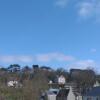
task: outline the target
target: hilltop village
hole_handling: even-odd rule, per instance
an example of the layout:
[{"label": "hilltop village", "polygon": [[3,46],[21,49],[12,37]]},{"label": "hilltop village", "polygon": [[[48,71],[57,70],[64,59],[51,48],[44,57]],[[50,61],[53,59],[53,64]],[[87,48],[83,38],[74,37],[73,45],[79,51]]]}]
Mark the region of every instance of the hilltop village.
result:
[{"label": "hilltop village", "polygon": [[2,67],[1,69],[0,67],[0,100],[100,100],[100,79],[100,75],[96,73],[93,69],[90,68],[82,70],[83,69],[73,69],[73,68],[68,71],[67,72],[67,67],[66,69],[62,68],[59,68],[55,70],[50,67],[44,66],[34,65],[31,67],[27,66],[21,67],[21,66],[17,64],[13,64],[6,68]]},{"label": "hilltop village", "polygon": [[73,82],[67,82],[66,84],[66,80],[64,76],[62,74],[59,78],[58,76],[58,81],[57,83],[53,83],[51,80],[49,83],[49,88],[46,92],[42,93],[41,98],[40,100],[100,100],[100,84],[96,79],[96,81],[93,86],[89,87],[86,87],[84,90],[84,92],[81,91],[82,87],[78,88],[77,83]]}]

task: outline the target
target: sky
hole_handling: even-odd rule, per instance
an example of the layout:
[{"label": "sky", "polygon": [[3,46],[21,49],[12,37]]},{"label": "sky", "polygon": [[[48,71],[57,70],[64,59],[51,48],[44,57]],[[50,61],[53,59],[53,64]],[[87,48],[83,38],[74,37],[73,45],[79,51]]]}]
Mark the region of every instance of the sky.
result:
[{"label": "sky", "polygon": [[100,51],[100,44],[99,46],[100,40],[100,0],[0,0],[0,65],[6,67],[10,65],[10,64],[14,64],[17,63],[23,66],[28,65],[38,64],[42,66],[44,65],[49,66],[53,68],[58,68],[62,67],[66,69],[75,68],[82,68],[82,69],[91,67],[98,71],[99,70],[100,72],[99,64],[100,66]]}]

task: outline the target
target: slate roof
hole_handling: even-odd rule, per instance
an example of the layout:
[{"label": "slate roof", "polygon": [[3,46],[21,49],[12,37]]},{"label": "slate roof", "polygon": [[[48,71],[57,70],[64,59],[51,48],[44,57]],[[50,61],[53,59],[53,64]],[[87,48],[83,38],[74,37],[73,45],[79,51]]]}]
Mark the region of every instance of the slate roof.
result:
[{"label": "slate roof", "polygon": [[88,92],[83,96],[100,96],[100,86],[96,87],[94,87]]},{"label": "slate roof", "polygon": [[47,91],[47,94],[50,95],[57,95],[57,97],[63,97],[61,96],[66,97],[67,97],[69,92],[69,89],[59,89],[61,90],[57,89],[49,89],[49,91]]},{"label": "slate roof", "polygon": [[58,92],[57,97],[67,97],[69,92],[69,89],[62,89]]}]

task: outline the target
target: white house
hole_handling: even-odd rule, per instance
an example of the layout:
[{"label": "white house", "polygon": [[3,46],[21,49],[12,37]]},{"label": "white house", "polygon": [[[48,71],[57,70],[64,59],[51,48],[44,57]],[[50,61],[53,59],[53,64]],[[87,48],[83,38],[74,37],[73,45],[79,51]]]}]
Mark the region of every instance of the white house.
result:
[{"label": "white house", "polygon": [[49,91],[47,91],[47,99],[50,100],[56,100],[56,97],[59,91],[59,89],[49,89]]},{"label": "white house", "polygon": [[65,84],[66,82],[66,80],[64,76],[62,74],[58,79],[58,84]]},{"label": "white house", "polygon": [[8,82],[7,83],[8,88],[9,87],[13,87],[17,88],[18,87],[22,87],[22,83],[21,85],[18,81],[10,81]]}]

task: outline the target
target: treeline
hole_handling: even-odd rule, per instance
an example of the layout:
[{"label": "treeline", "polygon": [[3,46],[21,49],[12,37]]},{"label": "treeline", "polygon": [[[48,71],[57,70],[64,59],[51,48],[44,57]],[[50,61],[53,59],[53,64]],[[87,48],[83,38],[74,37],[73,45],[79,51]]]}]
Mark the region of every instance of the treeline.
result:
[{"label": "treeline", "polygon": [[[70,71],[67,71],[67,69],[61,68],[59,68],[55,70],[50,67],[44,66],[34,65],[31,67],[27,66],[21,67],[21,66],[17,64],[13,64],[6,68],[0,68],[0,94],[1,98],[4,98],[1,100],[39,100],[39,97],[41,93],[49,88],[48,83],[51,79],[54,83],[57,83],[57,80],[60,75],[62,75],[66,78],[66,82],[70,83],[76,83],[77,85],[77,87],[80,92],[84,92],[85,89],[93,87],[93,86],[96,81],[96,80],[100,81],[100,76],[92,69],[84,69],[86,70],[78,69],[70,69]],[[12,80],[15,80],[19,82],[23,85],[22,88],[10,88],[7,86],[7,82]]]}]

